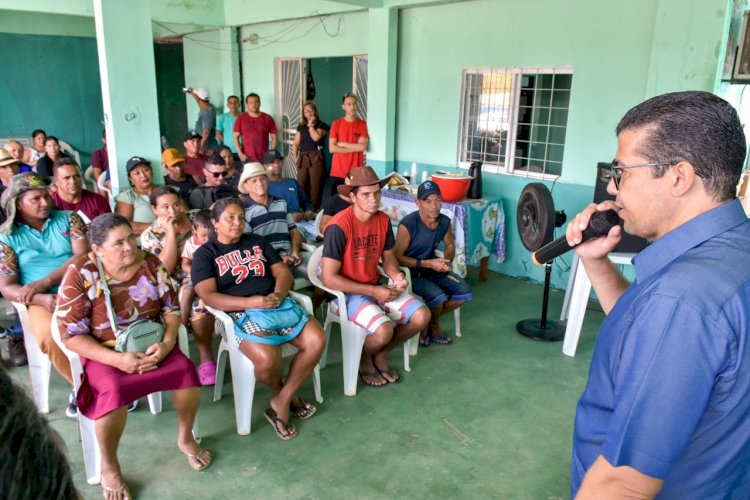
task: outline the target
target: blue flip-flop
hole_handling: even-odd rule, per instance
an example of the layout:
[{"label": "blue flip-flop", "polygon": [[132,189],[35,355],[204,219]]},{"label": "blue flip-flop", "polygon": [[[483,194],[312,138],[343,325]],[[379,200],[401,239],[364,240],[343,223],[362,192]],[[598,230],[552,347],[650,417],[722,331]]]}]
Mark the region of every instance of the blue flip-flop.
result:
[{"label": "blue flip-flop", "polygon": [[430,335],[430,344],[432,344],[444,346],[450,345],[453,343],[452,339],[444,335]]},{"label": "blue flip-flop", "polygon": [[422,348],[428,348],[430,345],[432,337],[430,334],[423,336],[420,333],[419,343],[419,347]]}]

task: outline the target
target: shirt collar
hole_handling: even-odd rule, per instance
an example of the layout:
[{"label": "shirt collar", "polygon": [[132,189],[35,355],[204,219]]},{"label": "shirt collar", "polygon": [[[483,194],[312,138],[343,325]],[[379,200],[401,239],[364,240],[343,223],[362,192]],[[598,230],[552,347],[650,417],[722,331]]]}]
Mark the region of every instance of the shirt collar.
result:
[{"label": "shirt collar", "polygon": [[712,209],[698,216],[676,228],[654,242],[634,257],[633,261],[636,272],[636,282],[642,282],[693,248],[714,237],[747,222],[748,219],[739,200],[735,199]]}]

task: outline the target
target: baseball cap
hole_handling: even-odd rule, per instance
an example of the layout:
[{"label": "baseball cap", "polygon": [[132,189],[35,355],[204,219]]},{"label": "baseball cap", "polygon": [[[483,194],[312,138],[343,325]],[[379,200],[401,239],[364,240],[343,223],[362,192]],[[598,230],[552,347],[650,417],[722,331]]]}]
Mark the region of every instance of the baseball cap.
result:
[{"label": "baseball cap", "polygon": [[134,156],[129,159],[126,164],[126,172],[128,173],[137,166],[142,164],[151,167],[151,162],[143,158],[138,156]]},{"label": "baseball cap", "polygon": [[200,139],[203,137],[199,134],[198,134],[194,131],[189,131],[186,135],[184,141],[188,141],[194,139]]},{"label": "baseball cap", "polygon": [[417,195],[418,200],[423,200],[432,194],[436,194],[442,197],[442,195],[439,186],[431,180],[427,180],[419,185]]},{"label": "baseball cap", "polygon": [[173,148],[168,148],[163,151],[162,156],[162,163],[170,167],[178,163],[184,163],[185,160],[181,153],[177,149]]},{"label": "baseball cap", "polygon": [[283,160],[284,157],[276,150],[274,149],[275,150],[270,150],[265,153],[263,157],[262,163],[267,164],[279,159]]},{"label": "baseball cap", "polygon": [[209,95],[207,89],[203,88],[194,88],[193,92],[198,98],[205,101],[209,100]]}]

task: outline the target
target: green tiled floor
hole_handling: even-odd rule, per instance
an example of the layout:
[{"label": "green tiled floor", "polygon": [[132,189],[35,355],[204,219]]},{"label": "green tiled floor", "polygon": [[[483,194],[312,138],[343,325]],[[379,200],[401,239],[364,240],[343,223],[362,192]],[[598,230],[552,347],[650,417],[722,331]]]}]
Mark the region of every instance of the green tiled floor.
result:
[{"label": "green tiled floor", "polygon": [[[515,333],[516,321],[540,315],[542,287],[491,273],[490,282],[473,283],[476,299],[462,310],[463,337],[449,347],[431,346],[412,358],[412,373],[402,373],[403,382],[377,390],[360,385],[357,397],[343,396],[340,339],[335,325],[328,365],[321,373],[325,401],[312,419],[297,423],[300,435],[287,443],[277,438],[263,416],[270,392],[260,385],[256,391],[251,436],[236,435],[231,382],[228,373],[222,401],[212,402],[212,388],[205,388],[199,413],[204,445],[214,453],[214,464],[204,472],[193,472],[176,447],[176,420],[167,394],[162,415],[151,416],[144,398],[138,410],[130,416],[119,454],[126,480],[137,498],[473,498],[560,499],[569,497],[570,445],[575,404],[584,387],[596,331],[604,315],[596,310],[588,311],[576,359],[561,354],[562,343],[537,343]],[[64,438],[77,485],[85,498],[101,498],[100,487],[86,485],[76,422],[63,414],[68,391],[62,379],[53,373],[49,419]],[[558,317],[563,294],[552,291],[550,317]],[[11,369],[12,376],[28,386],[27,368]],[[393,367],[402,368],[401,351],[392,353]],[[302,395],[312,401],[312,387],[309,383]],[[452,318],[443,319],[445,329],[452,332]]]}]

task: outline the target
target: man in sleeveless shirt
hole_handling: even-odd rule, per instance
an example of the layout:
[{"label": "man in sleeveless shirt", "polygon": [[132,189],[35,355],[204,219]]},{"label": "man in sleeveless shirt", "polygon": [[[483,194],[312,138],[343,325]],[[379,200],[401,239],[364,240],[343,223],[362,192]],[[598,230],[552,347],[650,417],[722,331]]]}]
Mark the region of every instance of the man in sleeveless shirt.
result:
[{"label": "man in sleeveless shirt", "polygon": [[[461,277],[451,271],[451,264],[455,254],[455,248],[450,219],[445,215],[440,213],[442,206],[442,196],[438,185],[429,179],[419,186],[416,203],[418,210],[404,217],[399,225],[394,252],[400,264],[410,268],[413,292],[422,298],[431,311],[432,317],[427,330],[420,335],[420,345],[426,347],[431,344],[440,345],[449,345],[453,341],[443,333],[439,323],[439,317],[443,314],[454,310],[473,298],[470,287]],[[436,250],[441,243],[444,248],[442,256],[436,255]]]}]

